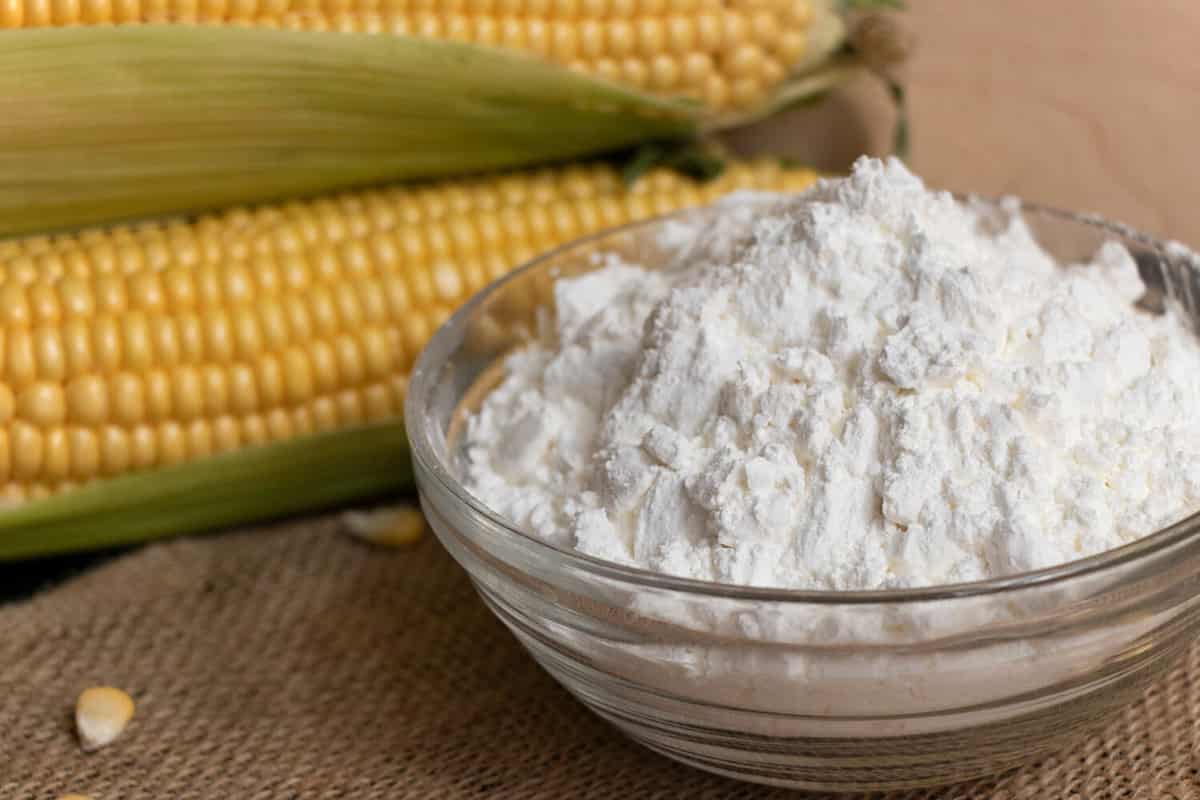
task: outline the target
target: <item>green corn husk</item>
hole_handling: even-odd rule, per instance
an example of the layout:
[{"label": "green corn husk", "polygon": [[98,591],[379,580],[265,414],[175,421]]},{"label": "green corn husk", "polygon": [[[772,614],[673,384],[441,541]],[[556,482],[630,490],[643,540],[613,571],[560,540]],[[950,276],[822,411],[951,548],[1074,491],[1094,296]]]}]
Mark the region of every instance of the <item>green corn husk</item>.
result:
[{"label": "green corn husk", "polygon": [[39,556],[101,549],[205,531],[229,525],[246,524],[330,507],[345,502],[411,489],[412,469],[403,422],[395,421],[303,437],[237,451],[161,469],[129,474],[0,511],[0,562]]},{"label": "green corn husk", "polygon": [[813,4],[817,17],[807,58],[759,108],[716,116],[692,101],[665,99],[571,71],[524,54],[463,43],[402,36],[177,25],[86,26],[0,31],[0,237],[310,195],[363,184],[467,174],[622,151],[647,142],[684,141],[756,120],[829,89],[862,69],[854,54],[841,51],[847,28],[830,0]]},{"label": "green corn husk", "polygon": [[622,148],[648,140],[688,137],[697,133],[700,110],[695,104],[656,98],[505,51],[452,42],[370,34],[289,32],[268,29],[171,25],[23,29],[0,33],[0,236],[310,194],[356,184],[451,175],[565,159]]}]

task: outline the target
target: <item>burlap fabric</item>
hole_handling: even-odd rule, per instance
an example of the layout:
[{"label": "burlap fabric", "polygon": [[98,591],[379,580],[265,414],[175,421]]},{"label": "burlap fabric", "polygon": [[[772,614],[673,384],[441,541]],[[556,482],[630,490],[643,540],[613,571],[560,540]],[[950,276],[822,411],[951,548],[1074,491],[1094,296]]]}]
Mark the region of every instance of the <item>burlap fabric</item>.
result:
[{"label": "burlap fabric", "polygon": [[[216,800],[516,798],[770,798],[796,795],[727,781],[673,763],[632,744],[586,711],[541,671],[476,598],[465,576],[431,537],[407,551],[384,551],[351,541],[328,519],[150,547],[117,560],[30,601],[0,609],[0,799],[21,800],[81,792],[102,800],[209,798]],[[1095,800],[1200,798],[1200,682],[1200,648],[1111,727],[1071,755],[979,784],[892,798],[1054,798]],[[124,738],[107,750],[84,756],[73,738],[69,712],[79,689],[101,683],[124,687],[138,699],[137,717]]]}]

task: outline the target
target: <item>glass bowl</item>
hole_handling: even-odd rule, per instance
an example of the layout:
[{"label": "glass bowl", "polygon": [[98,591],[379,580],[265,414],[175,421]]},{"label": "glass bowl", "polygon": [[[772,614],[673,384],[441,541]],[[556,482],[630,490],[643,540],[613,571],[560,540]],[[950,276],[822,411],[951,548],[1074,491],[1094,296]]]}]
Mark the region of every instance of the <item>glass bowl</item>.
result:
[{"label": "glass bowl", "polygon": [[[961,781],[1008,768],[1061,749],[1133,701],[1200,633],[1200,514],[1127,546],[1062,566],[988,581],[919,589],[855,592],[794,591],[743,587],[671,577],[609,563],[554,546],[513,527],[465,489],[458,477],[457,430],[465,410],[473,410],[499,377],[499,361],[546,322],[553,281],[597,268],[600,254],[615,252],[646,266],[665,265],[680,254],[665,250],[657,235],[665,218],[722,214],[719,205],[627,226],[555,250],[485,289],[444,324],[428,344],[412,374],[405,412],[423,508],[439,540],[470,575],[481,597],[543,667],[584,704],[637,741],[674,759],[734,778],[797,788],[855,791],[918,787]],[[1133,253],[1149,289],[1140,304],[1153,312],[1169,297],[1200,325],[1200,266],[1187,250],[1093,218],[1020,204],[976,201],[1001,220],[1020,213],[1045,249],[1065,264],[1085,260],[1105,241],[1118,240]]]}]

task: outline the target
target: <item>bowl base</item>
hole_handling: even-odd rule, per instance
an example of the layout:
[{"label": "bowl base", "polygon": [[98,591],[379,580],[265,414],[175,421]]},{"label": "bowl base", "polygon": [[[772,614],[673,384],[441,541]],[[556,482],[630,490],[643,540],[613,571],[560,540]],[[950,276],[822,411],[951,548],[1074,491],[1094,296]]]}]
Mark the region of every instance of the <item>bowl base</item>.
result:
[{"label": "bowl base", "polygon": [[1140,697],[1148,682],[1172,666],[1180,648],[1170,646],[1131,670],[1115,669],[1065,700],[999,721],[930,733],[887,736],[791,737],[766,735],[704,724],[712,715],[713,708],[675,696],[668,699],[628,684],[607,673],[563,657],[557,648],[500,614],[537,662],[587,708],[648,749],[699,769],[735,779],[786,788],[852,793],[918,789],[955,784],[998,774],[1067,751]]},{"label": "bowl base", "polygon": [[[616,713],[585,697],[572,686],[566,686],[579,700],[636,742],[661,755],[702,770],[738,780],[784,788],[849,793],[920,789],[949,785],[995,775],[1069,749],[1103,724],[1112,708],[1105,697],[1104,708],[1093,708],[1076,720],[1065,720],[1062,709],[995,726],[919,736],[864,738],[771,738],[720,731],[705,731],[689,724],[686,730],[671,730],[660,721],[648,726],[625,713]],[[1052,735],[1045,734],[1048,723],[1056,728]]]}]

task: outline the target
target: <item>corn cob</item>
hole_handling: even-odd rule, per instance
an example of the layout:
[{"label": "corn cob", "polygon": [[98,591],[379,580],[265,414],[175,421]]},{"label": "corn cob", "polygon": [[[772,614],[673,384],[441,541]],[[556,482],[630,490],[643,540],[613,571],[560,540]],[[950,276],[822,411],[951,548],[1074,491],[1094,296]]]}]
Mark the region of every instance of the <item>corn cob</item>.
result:
[{"label": "corn cob", "polygon": [[831,0],[114,0],[6,0],[0,6],[0,29],[139,23],[231,25],[276,28],[297,31],[378,33],[457,41],[524,52],[574,70],[666,96],[693,98],[715,111],[749,108],[759,103],[796,68],[828,53],[829,43],[840,36],[840,25]]},{"label": "corn cob", "polygon": [[[228,211],[189,222],[171,221],[0,242],[0,495],[14,504],[55,495],[100,520],[106,495],[78,487],[189,463],[204,464],[217,454],[253,453],[256,475],[274,469],[269,444],[293,446],[280,461],[306,460],[310,481],[323,447],[315,443],[301,456],[297,446],[307,434],[332,436],[398,420],[413,359],[436,327],[468,296],[509,269],[561,243],[597,230],[707,202],[733,189],[800,190],[815,179],[813,171],[763,162],[730,164],[719,179],[701,184],[666,170],[652,170],[627,189],[615,169],[604,165],[573,166],[503,176],[347,193],[313,201]],[[331,488],[334,475],[312,497],[328,503],[380,486],[349,481],[342,489]],[[17,550],[10,525],[0,516],[0,557]],[[354,469],[352,448],[341,448],[338,469]],[[172,528],[186,528],[191,517],[174,508]],[[364,454],[375,480],[400,481],[401,471],[385,478]],[[195,508],[197,528],[218,512]],[[243,521],[233,503],[220,520]],[[212,474],[219,480],[243,468],[233,466]],[[279,507],[258,499],[259,516]],[[357,447],[383,447],[362,437]],[[39,545],[26,539],[22,555]]]}]

